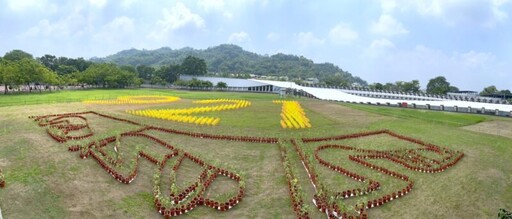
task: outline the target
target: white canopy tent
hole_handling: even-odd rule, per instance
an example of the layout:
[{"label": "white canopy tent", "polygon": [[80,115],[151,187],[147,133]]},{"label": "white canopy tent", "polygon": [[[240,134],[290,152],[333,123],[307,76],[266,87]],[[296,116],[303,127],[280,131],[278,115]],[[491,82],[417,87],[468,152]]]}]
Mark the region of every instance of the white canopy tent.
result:
[{"label": "white canopy tent", "polygon": [[475,102],[467,101],[462,101],[442,99],[434,100],[417,100],[395,99],[390,99],[366,97],[350,94],[337,89],[325,88],[306,87],[298,85],[293,82],[270,81],[250,79],[253,81],[264,83],[278,87],[302,90],[314,96],[319,99],[325,100],[349,102],[373,104],[380,104],[384,105],[388,103],[392,104],[405,103],[409,105],[424,106],[468,108],[474,109],[494,111],[498,110],[503,112],[512,113],[512,105]]}]

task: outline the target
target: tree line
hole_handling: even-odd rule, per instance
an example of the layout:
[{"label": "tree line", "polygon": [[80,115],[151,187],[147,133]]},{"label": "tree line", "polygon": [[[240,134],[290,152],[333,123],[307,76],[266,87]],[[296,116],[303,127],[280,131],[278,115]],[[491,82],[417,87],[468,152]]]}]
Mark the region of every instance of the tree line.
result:
[{"label": "tree line", "polygon": [[285,76],[290,79],[299,83],[309,78],[314,78],[319,79],[320,83],[332,86],[351,86],[354,82],[366,87],[367,82],[357,76],[353,76],[350,72],[346,71],[331,63],[314,63],[313,61],[302,56],[291,55],[279,53],[274,55],[261,55],[247,51],[238,46],[234,45],[223,44],[218,46],[208,48],[204,50],[198,50],[190,48],[174,49],[165,47],[154,50],[141,50],[133,49],[122,51],[104,58],[96,58],[92,61],[99,62],[112,62],[121,65],[141,66],[140,65],[156,67],[172,65],[177,64],[188,56],[193,56],[205,60],[208,73],[216,76],[227,77],[238,77],[247,78],[251,74],[262,76]]},{"label": "tree line", "polygon": [[163,84],[172,83],[178,80],[180,74],[198,75],[202,75],[206,74],[207,69],[205,61],[196,57],[190,56],[185,58],[181,64],[173,64],[162,66],[157,68],[141,65],[136,67],[130,66],[121,66],[111,63],[96,63],[80,58],[57,57],[52,55],[45,55],[36,59],[30,54],[21,50],[13,50],[0,57],[0,83],[4,89],[4,94],[17,90],[28,91],[27,92],[49,90],[62,88],[65,86],[96,87],[107,88],[121,88],[139,86],[145,81],[152,84]]},{"label": "tree line", "polygon": [[[121,88],[139,86],[143,83],[147,83],[155,85],[164,85],[177,82],[180,86],[214,86],[204,81],[196,80],[189,82],[178,81],[180,74],[193,75],[207,75],[209,67],[205,60],[191,55],[187,56],[179,63],[173,62],[156,67],[151,65],[120,65],[104,62],[94,62],[80,58],[57,57],[52,55],[47,55],[37,58],[22,50],[13,50],[0,57],[0,84],[4,86],[4,93],[15,90],[39,91],[60,88],[64,86],[89,86],[107,88]],[[314,64],[306,58],[288,55],[278,54],[273,56],[281,67],[286,66],[291,69],[296,69],[297,62],[304,66],[313,66],[318,71],[325,76],[322,83],[332,86],[351,86],[351,82],[359,81],[339,68],[337,73],[331,74],[333,69],[338,68],[330,63]],[[421,93],[419,80],[413,80],[409,82],[399,81],[392,83],[375,83],[368,85],[369,89],[414,93]],[[443,75],[429,80],[425,93],[437,95],[445,95],[449,92],[459,92],[458,88],[450,84]],[[208,50],[219,50],[225,52],[226,58],[237,58],[242,53],[250,53],[243,56],[255,58],[259,57],[259,55],[244,51],[239,47],[232,45],[224,45]],[[479,94],[483,96],[497,96],[502,95],[509,98],[512,94],[509,90],[499,90],[493,85],[484,88]],[[226,87],[225,83],[218,87]]]},{"label": "tree line", "polygon": [[[375,83],[368,85],[368,88],[376,90],[391,91],[413,93],[420,93],[420,84],[418,80],[412,80],[411,82],[399,81],[392,83],[388,83],[390,82],[384,84],[380,83]],[[437,76],[437,77],[430,79],[427,85],[426,90],[426,94],[441,95],[445,95],[450,92],[459,92],[459,88],[451,85],[444,76]],[[506,96],[512,96],[511,90],[499,90],[493,85],[486,87],[478,94],[484,96],[489,96],[493,95],[497,97],[501,95]]]}]

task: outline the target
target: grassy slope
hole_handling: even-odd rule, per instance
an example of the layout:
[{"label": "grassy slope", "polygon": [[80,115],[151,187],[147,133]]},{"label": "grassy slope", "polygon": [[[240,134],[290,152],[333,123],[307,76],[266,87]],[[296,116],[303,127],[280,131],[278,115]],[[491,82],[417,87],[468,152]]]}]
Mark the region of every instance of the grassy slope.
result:
[{"label": "grassy slope", "polygon": [[[349,107],[384,115],[394,118],[389,120],[372,124],[368,129],[387,129],[423,140],[427,142],[457,150],[463,151],[466,155],[459,164],[442,174],[424,177],[417,173],[407,172],[414,176],[418,177],[417,184],[418,195],[412,195],[405,204],[406,208],[405,213],[415,217],[421,217],[428,215],[437,218],[491,218],[496,216],[499,208],[512,209],[512,189],[510,185],[512,184],[511,147],[512,142],[509,138],[467,131],[457,127],[474,124],[481,121],[500,120],[505,119],[488,116],[469,114],[462,114],[428,111],[369,106],[363,105],[343,104]],[[376,214],[385,217],[399,217],[405,212],[393,211],[393,206],[385,206],[375,210]],[[398,200],[397,203],[404,203],[406,200]],[[414,206],[428,206],[424,208],[418,208]]]},{"label": "grassy slope", "polygon": [[351,107],[351,108],[364,111],[392,117],[406,119],[421,120],[425,122],[434,123],[438,123],[445,124],[451,126],[464,126],[473,124],[488,120],[490,118],[487,116],[461,113],[443,112],[424,110],[397,108],[386,107],[384,106],[378,107],[369,105],[353,104],[342,104],[345,106]]},{"label": "grassy slope", "polygon": [[[495,217],[498,208],[512,209],[512,194],[511,139],[467,131],[457,127],[496,118],[487,116],[436,112],[356,105],[343,105],[304,99],[304,107],[314,127],[310,130],[283,130],[278,126],[280,106],[268,102],[277,96],[245,93],[222,93],[188,92],[165,90],[89,90],[77,92],[71,91],[38,95],[17,95],[0,97],[0,106],[6,103],[43,102],[50,100],[62,101],[67,98],[77,101],[87,98],[137,94],[174,95],[187,99],[218,98],[239,98],[250,99],[254,104],[249,108],[235,111],[214,113],[222,119],[219,127],[201,127],[127,115],[122,108],[103,106],[88,106],[80,104],[60,104],[40,106],[10,106],[0,108],[0,166],[4,171],[7,181],[7,189],[0,189],[0,206],[5,217],[18,218],[48,217],[52,218],[75,217],[97,217],[118,216],[157,217],[150,205],[140,204],[150,199],[146,187],[150,185],[151,165],[143,165],[141,172],[149,172],[142,175],[130,186],[119,185],[90,159],[82,161],[49,138],[42,129],[25,117],[29,115],[97,110],[155,125],[211,133],[238,134],[292,138],[304,136],[323,136],[344,134],[364,130],[387,129],[442,146],[464,151],[466,155],[462,161],[445,173],[429,175],[408,172],[416,181],[416,186],[410,195],[379,208],[370,210],[370,218],[408,217],[415,218],[435,217],[440,218],[484,218]],[[200,217],[205,214],[217,217],[249,217],[244,213],[236,211],[246,209],[257,215],[263,209],[273,206],[274,202],[265,200],[258,188],[286,189],[283,176],[279,176],[275,185],[261,180],[267,176],[256,173],[252,175],[252,185],[247,202],[232,211],[222,214],[202,208],[192,213],[190,217]],[[260,165],[267,165],[279,175],[281,168],[276,148],[254,147],[247,151],[257,156],[248,160],[243,151],[237,151],[238,146],[213,143],[207,147],[227,147],[219,152],[233,151],[234,164],[241,165],[241,169],[251,170]],[[223,160],[224,155],[204,151],[199,143],[192,150],[196,153],[202,153],[209,159]],[[195,105],[185,100],[171,105],[177,108]],[[286,201],[275,197],[279,208],[288,208]],[[290,218],[292,210],[288,209],[275,216]],[[94,191],[84,191],[84,184],[94,184]],[[318,104],[332,107],[325,111],[318,110]],[[346,112],[358,112],[357,117]],[[369,113],[361,113],[353,109],[361,110]],[[364,121],[377,116],[376,120]],[[253,202],[261,206],[251,206]]]}]

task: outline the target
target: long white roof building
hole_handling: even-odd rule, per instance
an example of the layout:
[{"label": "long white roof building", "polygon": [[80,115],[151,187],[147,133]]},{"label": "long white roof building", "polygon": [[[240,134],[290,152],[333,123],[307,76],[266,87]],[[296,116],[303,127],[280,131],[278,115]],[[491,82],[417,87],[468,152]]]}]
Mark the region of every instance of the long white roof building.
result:
[{"label": "long white roof building", "polygon": [[[368,91],[359,91],[329,88],[325,88],[302,86],[292,82],[264,80],[250,79],[239,79],[212,77],[194,77],[198,79],[211,81],[214,85],[221,81],[226,83],[228,87],[240,89],[247,91],[278,92],[288,89],[293,89],[305,92],[314,97],[323,100],[370,104],[377,105],[406,106],[410,108],[419,108],[476,113],[490,113],[503,116],[512,116],[512,105],[508,104],[503,104],[479,102],[459,100],[446,99],[438,97],[429,97],[410,94],[391,94]],[[181,79],[187,80],[193,78],[190,76],[186,76]]]}]

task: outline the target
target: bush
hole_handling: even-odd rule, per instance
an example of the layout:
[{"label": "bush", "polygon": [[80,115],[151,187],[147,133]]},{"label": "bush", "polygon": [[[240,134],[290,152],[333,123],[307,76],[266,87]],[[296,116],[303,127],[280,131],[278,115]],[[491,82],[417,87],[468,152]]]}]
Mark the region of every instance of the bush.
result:
[{"label": "bush", "polygon": [[499,213],[498,214],[498,219],[512,219],[512,212],[508,212],[508,211],[504,209],[500,209]]},{"label": "bush", "polygon": [[224,82],[221,81],[217,83],[216,87],[219,88],[227,88],[227,84]]},{"label": "bush", "polygon": [[200,80],[193,78],[192,80],[188,81],[178,80],[174,82],[174,85],[179,86],[196,87],[213,87],[213,85],[210,81]]}]

